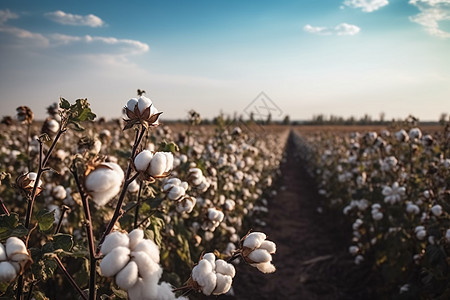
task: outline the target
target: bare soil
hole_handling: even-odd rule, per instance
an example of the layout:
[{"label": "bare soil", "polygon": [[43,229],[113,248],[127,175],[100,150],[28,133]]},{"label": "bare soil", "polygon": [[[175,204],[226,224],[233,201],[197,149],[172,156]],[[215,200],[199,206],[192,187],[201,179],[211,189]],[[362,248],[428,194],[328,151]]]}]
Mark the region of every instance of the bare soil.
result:
[{"label": "bare soil", "polygon": [[235,296],[227,299],[376,299],[373,289],[375,276],[367,266],[356,266],[348,252],[350,232],[350,225],[342,222],[342,218],[326,211],[319,213],[321,199],[317,192],[314,181],[309,177],[303,167],[303,162],[295,156],[296,151],[291,135],[286,146],[285,159],[281,167],[282,173],[279,183],[280,188],[278,194],[271,202],[266,220],[267,226],[262,228],[254,227],[255,230],[265,232],[277,245],[277,252],[274,256],[273,262],[278,270],[272,274],[263,274],[255,268],[241,263],[238,268],[233,287]]}]

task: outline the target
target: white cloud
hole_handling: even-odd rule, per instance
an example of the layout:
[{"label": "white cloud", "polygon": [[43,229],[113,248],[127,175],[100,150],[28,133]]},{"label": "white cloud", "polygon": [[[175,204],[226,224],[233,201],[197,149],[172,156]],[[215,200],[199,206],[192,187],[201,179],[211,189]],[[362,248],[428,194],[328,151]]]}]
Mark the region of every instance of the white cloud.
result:
[{"label": "white cloud", "polygon": [[367,12],[372,12],[377,10],[389,4],[389,0],[346,0],[342,3],[346,6],[348,6],[354,8],[361,8],[362,11]]},{"label": "white cloud", "polygon": [[5,9],[7,10],[0,10],[0,25],[4,24],[4,23],[10,19],[14,19],[18,18],[18,15],[13,13],[8,10],[10,9]]},{"label": "white cloud", "polygon": [[410,20],[423,26],[428,33],[434,36],[445,38],[450,38],[450,32],[445,31],[440,28],[439,22],[446,21],[450,21],[450,0],[410,0],[409,3],[417,7],[421,12],[415,16],[410,17]]},{"label": "white cloud", "polygon": [[350,24],[345,23],[341,23],[334,28],[335,33],[338,35],[355,35],[359,33],[360,32],[360,28],[358,26]]},{"label": "white cloud", "polygon": [[90,14],[85,16],[66,13],[60,10],[57,11],[51,12],[45,14],[46,17],[55,22],[65,25],[83,26],[96,27],[100,27],[106,24],[100,17]]},{"label": "white cloud", "polygon": [[345,23],[341,23],[334,27],[315,27],[308,24],[304,26],[303,30],[309,33],[321,35],[336,35],[340,36],[349,35],[355,35],[359,33],[360,32],[360,28],[358,26],[350,24]]}]

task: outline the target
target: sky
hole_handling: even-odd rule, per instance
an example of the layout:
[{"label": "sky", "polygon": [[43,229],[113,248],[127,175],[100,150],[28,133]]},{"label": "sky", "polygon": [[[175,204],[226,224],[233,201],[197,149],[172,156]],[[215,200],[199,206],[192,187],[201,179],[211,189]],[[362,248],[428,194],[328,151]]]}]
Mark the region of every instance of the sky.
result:
[{"label": "sky", "polygon": [[143,89],[162,113],[161,120],[185,118],[191,108],[206,118],[211,118],[221,113],[248,116],[252,111],[261,118],[270,111],[275,119],[289,115],[291,119],[304,120],[318,114],[361,117],[366,113],[377,119],[382,111],[388,118],[406,118],[410,113],[422,120],[437,120],[442,113],[450,113],[450,0],[313,0],[247,1],[239,0],[163,1],[44,1],[0,0],[0,116],[14,115],[16,106],[28,105],[39,119],[45,117],[45,108],[62,97],[72,102],[79,98],[87,98],[95,114],[108,118],[121,117],[122,108],[130,98],[135,97],[137,89]]}]

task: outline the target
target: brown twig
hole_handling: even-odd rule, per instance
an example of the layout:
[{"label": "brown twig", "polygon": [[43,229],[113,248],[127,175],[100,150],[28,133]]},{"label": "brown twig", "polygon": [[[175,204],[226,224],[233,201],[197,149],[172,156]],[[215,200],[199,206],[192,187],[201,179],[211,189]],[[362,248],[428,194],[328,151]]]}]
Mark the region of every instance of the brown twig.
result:
[{"label": "brown twig", "polygon": [[4,214],[5,214],[9,216],[10,214],[6,206],[3,201],[3,200],[0,196],[0,207]]},{"label": "brown twig", "polygon": [[77,291],[84,300],[88,300],[88,299],[84,292],[76,283],[72,277],[68,272],[57,255],[56,257],[56,254],[54,258],[59,267],[62,271],[71,284]]},{"label": "brown twig", "polygon": [[66,212],[71,209],[68,206],[64,205],[63,204],[61,215],[60,213],[60,218],[58,222],[57,226],[55,230],[55,234],[59,233],[60,230],[62,225],[62,222]]}]

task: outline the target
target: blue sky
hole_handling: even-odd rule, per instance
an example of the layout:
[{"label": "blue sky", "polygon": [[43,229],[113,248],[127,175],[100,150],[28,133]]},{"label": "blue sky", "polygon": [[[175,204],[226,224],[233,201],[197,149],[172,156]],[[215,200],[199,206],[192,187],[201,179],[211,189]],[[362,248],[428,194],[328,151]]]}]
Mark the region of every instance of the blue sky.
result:
[{"label": "blue sky", "polygon": [[242,112],[263,90],[281,110],[281,115],[289,114],[292,119],[307,119],[319,113],[358,117],[367,113],[375,117],[384,111],[387,118],[404,118],[410,113],[424,120],[435,120],[450,108],[450,0],[341,0],[265,1],[213,0],[205,1],[115,1],[41,1],[1,0],[0,7],[0,115],[13,115],[18,105],[29,105],[38,117],[44,117],[45,107],[63,97],[72,101],[78,98],[88,98],[97,114],[108,118],[121,116],[121,109],[128,99],[134,96],[137,88],[144,89],[166,119],[184,118],[188,110],[193,109],[210,118],[222,111],[230,114]]}]

